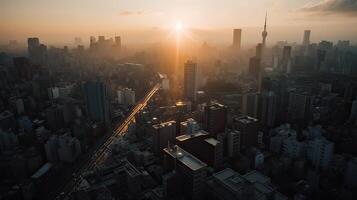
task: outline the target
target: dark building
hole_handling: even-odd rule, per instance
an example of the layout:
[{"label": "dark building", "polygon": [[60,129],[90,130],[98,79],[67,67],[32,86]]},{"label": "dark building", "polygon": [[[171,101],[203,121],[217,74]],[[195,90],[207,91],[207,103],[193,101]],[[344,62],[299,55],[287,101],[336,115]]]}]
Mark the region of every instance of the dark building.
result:
[{"label": "dark building", "polygon": [[184,97],[189,100],[192,101],[196,101],[197,83],[197,63],[194,62],[190,60],[186,62],[184,66]]},{"label": "dark building", "polygon": [[105,84],[101,82],[97,81],[89,81],[91,82],[86,82],[83,87],[84,88],[84,92],[87,108],[87,112],[89,116],[92,120],[106,124],[110,122],[109,116],[109,112],[107,94],[107,89]]},{"label": "dark building", "polygon": [[222,165],[223,161],[223,144],[210,136],[210,134],[205,131],[201,130],[196,133],[183,135],[176,137],[176,144],[199,159],[215,169],[219,169]]},{"label": "dark building", "polygon": [[180,178],[182,182],[181,187],[182,187],[183,195],[186,199],[192,200],[196,200],[203,199],[204,188],[205,186],[205,182],[207,175],[207,165],[193,155],[176,145],[175,146],[169,147],[164,149],[164,171],[169,171],[174,170],[178,173]]},{"label": "dark building", "polygon": [[227,107],[221,104],[217,103],[214,103],[209,105],[205,106],[204,111],[203,122],[204,130],[211,134],[212,136],[216,136],[219,133],[224,132],[226,127],[227,121]]},{"label": "dark building", "polygon": [[261,60],[257,57],[252,57],[251,59],[250,57],[249,64],[249,74],[250,76],[255,78],[258,79],[260,74],[260,66]]},{"label": "dark building", "polygon": [[234,119],[233,123],[233,127],[234,129],[239,131],[240,133],[240,145],[241,151],[242,151],[252,146],[256,146],[258,142],[258,137],[259,123],[258,119],[252,117],[246,116],[242,116],[244,117],[238,117]]},{"label": "dark building", "polygon": [[173,144],[175,140],[176,132],[176,122],[174,121],[170,121],[158,124],[152,126],[152,147],[153,151],[157,156],[161,157],[162,155],[162,150],[170,144],[170,143]]}]

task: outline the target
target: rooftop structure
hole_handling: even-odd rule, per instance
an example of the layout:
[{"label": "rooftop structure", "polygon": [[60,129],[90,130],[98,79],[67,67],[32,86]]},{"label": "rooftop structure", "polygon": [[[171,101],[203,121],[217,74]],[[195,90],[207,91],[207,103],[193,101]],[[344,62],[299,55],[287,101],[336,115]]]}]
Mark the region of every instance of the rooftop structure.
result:
[{"label": "rooftop structure", "polygon": [[192,155],[181,148],[179,146],[175,145],[174,147],[166,148],[165,147],[164,151],[178,162],[182,163],[183,164],[191,170],[194,171],[199,170],[206,167],[207,165]]}]

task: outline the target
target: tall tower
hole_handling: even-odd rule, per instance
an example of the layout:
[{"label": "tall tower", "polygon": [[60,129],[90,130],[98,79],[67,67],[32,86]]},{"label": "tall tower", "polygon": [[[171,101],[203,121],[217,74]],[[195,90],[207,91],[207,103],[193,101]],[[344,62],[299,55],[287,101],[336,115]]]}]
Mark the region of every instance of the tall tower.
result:
[{"label": "tall tower", "polygon": [[233,48],[239,50],[241,47],[241,39],[242,29],[234,29],[233,32]]},{"label": "tall tower", "polygon": [[303,44],[301,45],[305,46],[308,46],[310,44],[310,40],[311,30],[306,30],[304,31]]},{"label": "tall tower", "polygon": [[197,83],[197,76],[198,74],[197,63],[191,60],[189,60],[185,63],[184,68],[184,97],[189,100],[192,101],[196,101]]},{"label": "tall tower", "polygon": [[265,18],[264,31],[262,33],[262,44],[264,48],[266,45],[266,39],[268,34],[266,30],[267,16],[267,12]]}]

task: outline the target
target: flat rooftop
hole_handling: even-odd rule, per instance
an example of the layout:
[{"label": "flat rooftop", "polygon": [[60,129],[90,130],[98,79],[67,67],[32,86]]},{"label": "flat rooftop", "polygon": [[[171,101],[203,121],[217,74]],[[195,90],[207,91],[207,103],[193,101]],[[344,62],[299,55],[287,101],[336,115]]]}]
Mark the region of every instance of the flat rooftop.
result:
[{"label": "flat rooftop", "polygon": [[170,126],[177,123],[175,122],[177,121],[167,121],[169,122],[165,122],[158,124],[153,125],[153,128],[158,129],[168,126]]},{"label": "flat rooftop", "polygon": [[254,123],[258,121],[258,119],[248,116],[242,116],[244,117],[239,117],[235,118],[235,120],[245,124]]},{"label": "flat rooftop", "polygon": [[193,134],[186,134],[176,137],[176,140],[181,142],[197,137],[209,135],[209,133],[203,130],[199,130],[199,131]]},{"label": "flat rooftop", "polygon": [[224,108],[225,108],[227,107],[222,104],[218,103],[214,103],[210,105],[209,104],[209,108],[212,110],[216,110]]},{"label": "flat rooftop", "polygon": [[213,146],[217,146],[217,144],[221,143],[217,140],[213,138],[208,138],[204,140],[206,141],[204,142],[206,142]]},{"label": "flat rooftop", "polygon": [[213,175],[213,179],[217,182],[212,186],[218,191],[223,192],[222,195],[235,196],[242,193],[245,190],[252,184],[254,185],[254,195],[255,199],[261,200],[265,200],[267,195],[274,194],[274,199],[279,200],[284,200],[288,198],[275,190],[270,181],[270,178],[256,171],[252,171],[244,175],[242,175],[229,168],[223,170],[214,174]]},{"label": "flat rooftop", "polygon": [[195,157],[178,146],[176,144],[175,146],[169,149],[167,148],[164,149],[164,151],[175,159],[183,164],[193,171],[199,170],[206,167],[208,165],[206,164]]}]

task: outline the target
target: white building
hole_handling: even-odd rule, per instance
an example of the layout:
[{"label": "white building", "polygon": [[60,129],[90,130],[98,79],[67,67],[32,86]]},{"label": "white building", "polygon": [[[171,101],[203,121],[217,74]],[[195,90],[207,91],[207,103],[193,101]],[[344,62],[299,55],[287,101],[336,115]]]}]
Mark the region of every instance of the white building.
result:
[{"label": "white building", "polygon": [[227,133],[227,137],[228,155],[229,157],[233,157],[239,154],[240,152],[240,132],[236,130],[235,130]]},{"label": "white building", "polygon": [[317,168],[327,169],[333,156],[334,148],[334,144],[323,137],[308,141],[307,144],[307,159]]}]

